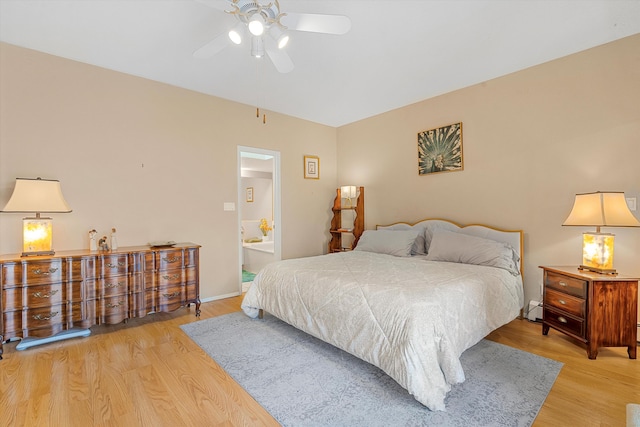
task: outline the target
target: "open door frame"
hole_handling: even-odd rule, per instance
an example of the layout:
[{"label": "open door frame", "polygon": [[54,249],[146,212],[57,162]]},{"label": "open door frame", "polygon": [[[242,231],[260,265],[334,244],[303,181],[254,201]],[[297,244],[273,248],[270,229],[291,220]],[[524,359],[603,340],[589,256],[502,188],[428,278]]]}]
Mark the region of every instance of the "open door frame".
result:
[{"label": "open door frame", "polygon": [[[241,180],[241,175],[242,153],[250,153],[258,155],[267,155],[273,157],[273,175],[272,179],[273,189],[273,213],[274,227],[273,231],[274,247],[274,260],[281,260],[281,244],[282,246],[281,225],[281,167],[280,152],[271,150],[245,146],[237,146],[237,179],[238,201],[237,205],[238,223],[237,231],[238,241],[242,241],[241,227],[242,221],[242,201],[245,196]],[[238,256],[239,291],[242,295],[242,275],[243,247],[240,242]]]}]

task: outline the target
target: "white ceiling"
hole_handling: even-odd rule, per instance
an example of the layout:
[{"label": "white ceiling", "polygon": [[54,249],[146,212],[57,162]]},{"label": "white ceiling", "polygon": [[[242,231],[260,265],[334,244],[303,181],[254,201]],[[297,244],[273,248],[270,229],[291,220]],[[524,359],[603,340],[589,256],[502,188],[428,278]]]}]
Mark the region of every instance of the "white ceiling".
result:
[{"label": "white ceiling", "polygon": [[235,25],[235,17],[192,0],[0,0],[0,41],[177,86],[336,127],[464,87],[475,84],[640,32],[640,0],[427,0],[423,1],[379,0],[280,0],[281,11],[348,15],[353,23],[350,33],[340,35],[294,32],[287,50],[296,67],[288,74],[279,74],[267,59],[257,60],[250,55],[248,46],[230,46],[209,60],[193,59],[192,52]]}]

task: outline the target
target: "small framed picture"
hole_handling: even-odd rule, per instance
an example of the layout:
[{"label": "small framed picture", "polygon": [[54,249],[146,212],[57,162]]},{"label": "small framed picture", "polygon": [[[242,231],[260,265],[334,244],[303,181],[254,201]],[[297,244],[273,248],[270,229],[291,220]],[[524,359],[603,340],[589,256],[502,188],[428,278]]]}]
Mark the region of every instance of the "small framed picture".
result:
[{"label": "small framed picture", "polygon": [[304,156],[304,179],[319,179],[319,157],[315,156]]},{"label": "small framed picture", "polygon": [[246,190],[246,202],[253,202],[253,187],[247,187]]}]

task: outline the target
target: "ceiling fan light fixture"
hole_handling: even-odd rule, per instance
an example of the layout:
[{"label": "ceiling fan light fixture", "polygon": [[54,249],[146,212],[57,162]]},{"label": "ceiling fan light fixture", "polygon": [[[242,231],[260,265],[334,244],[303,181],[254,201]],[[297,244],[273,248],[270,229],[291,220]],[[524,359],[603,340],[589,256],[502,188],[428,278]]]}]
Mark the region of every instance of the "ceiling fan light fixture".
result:
[{"label": "ceiling fan light fixture", "polygon": [[244,25],[241,23],[237,24],[234,28],[230,30],[228,34],[229,38],[234,44],[239,45],[242,43]]},{"label": "ceiling fan light fixture", "polygon": [[250,32],[255,36],[261,36],[264,32],[265,26],[265,22],[262,16],[258,13],[255,13],[251,18],[247,24]]},{"label": "ceiling fan light fixture", "polygon": [[270,30],[270,34],[272,38],[276,41],[277,46],[279,49],[283,49],[288,43],[289,41],[289,37],[288,33],[284,32],[279,28],[276,26],[272,26]]},{"label": "ceiling fan light fixture", "polygon": [[251,49],[251,55],[257,58],[261,58],[264,54],[265,53],[263,41],[261,37],[254,37],[252,38]]}]

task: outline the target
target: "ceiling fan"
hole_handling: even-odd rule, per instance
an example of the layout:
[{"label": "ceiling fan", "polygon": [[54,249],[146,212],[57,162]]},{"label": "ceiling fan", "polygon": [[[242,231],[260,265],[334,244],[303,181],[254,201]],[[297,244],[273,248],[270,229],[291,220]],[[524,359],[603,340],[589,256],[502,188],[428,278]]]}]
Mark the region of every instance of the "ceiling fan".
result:
[{"label": "ceiling fan", "polygon": [[296,13],[286,13],[281,11],[278,0],[273,1],[263,4],[258,0],[195,0],[210,7],[222,10],[236,18],[238,22],[231,30],[218,36],[208,43],[198,49],[193,53],[194,57],[202,59],[210,58],[231,44],[242,44],[246,39],[250,40],[251,50],[251,55],[258,58],[264,56],[265,52],[279,72],[287,73],[293,70],[294,65],[291,59],[284,49],[289,40],[288,31],[300,31],[340,35],[348,32],[351,27],[351,21],[347,16],[339,15]]}]

